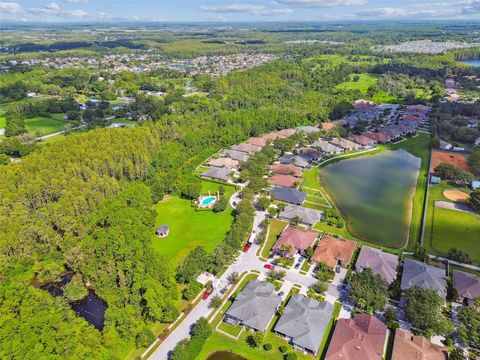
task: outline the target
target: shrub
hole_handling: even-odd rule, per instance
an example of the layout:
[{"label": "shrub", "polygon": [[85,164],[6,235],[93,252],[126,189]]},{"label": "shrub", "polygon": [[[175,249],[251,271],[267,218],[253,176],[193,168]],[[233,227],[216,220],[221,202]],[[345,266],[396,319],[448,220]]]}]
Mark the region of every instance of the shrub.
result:
[{"label": "shrub", "polygon": [[269,343],[265,344],[264,343],[263,347],[265,351],[270,351],[272,349],[272,345]]},{"label": "shrub", "polygon": [[287,346],[282,345],[282,346],[279,347],[279,351],[284,354],[286,353],[288,349]]},{"label": "shrub", "polygon": [[292,352],[288,352],[290,353],[285,354],[284,359],[287,360],[297,360],[297,354]]}]

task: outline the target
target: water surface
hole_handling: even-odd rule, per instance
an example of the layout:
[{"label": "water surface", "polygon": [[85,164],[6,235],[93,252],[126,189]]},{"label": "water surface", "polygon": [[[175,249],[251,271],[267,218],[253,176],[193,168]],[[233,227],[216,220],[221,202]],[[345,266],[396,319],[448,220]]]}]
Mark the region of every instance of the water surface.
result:
[{"label": "water surface", "polygon": [[342,160],[327,166],[320,171],[320,181],[343,214],[347,221],[349,231],[358,238],[384,246],[395,247],[402,247],[407,241],[411,212],[412,199],[421,163],[420,159],[403,150],[392,151],[388,150],[378,154],[351,159]]},{"label": "water surface", "polygon": [[459,62],[461,62],[461,63],[471,66],[476,67],[480,67],[480,60],[463,60]]}]

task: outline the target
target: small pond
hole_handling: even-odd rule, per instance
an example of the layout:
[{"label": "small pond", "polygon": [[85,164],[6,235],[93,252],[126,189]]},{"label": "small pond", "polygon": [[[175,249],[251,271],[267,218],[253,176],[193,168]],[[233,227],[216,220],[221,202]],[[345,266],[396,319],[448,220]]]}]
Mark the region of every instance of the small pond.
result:
[{"label": "small pond", "polygon": [[247,360],[247,359],[236,354],[231,352],[225,351],[217,351],[208,356],[209,357],[205,360]]},{"label": "small pond", "polygon": [[[104,314],[107,308],[106,303],[101,298],[97,296],[93,290],[88,290],[88,295],[80,301],[70,302],[70,305],[77,315],[85,319],[90,324],[99,330],[103,330],[104,326]],[[55,297],[63,295],[63,287],[69,283],[71,279],[71,275],[65,275],[60,282],[47,284],[41,287],[42,289],[46,290]]]},{"label": "small pond", "polygon": [[460,61],[461,63],[471,66],[476,67],[480,67],[480,59],[476,59],[478,60],[464,60]]},{"label": "small pond", "polygon": [[380,245],[399,248],[406,243],[410,223],[412,198],[415,188],[421,163],[420,159],[403,150],[387,151],[378,154],[343,160],[329,165],[321,170],[320,177],[322,184],[346,219],[349,231],[358,238]]}]

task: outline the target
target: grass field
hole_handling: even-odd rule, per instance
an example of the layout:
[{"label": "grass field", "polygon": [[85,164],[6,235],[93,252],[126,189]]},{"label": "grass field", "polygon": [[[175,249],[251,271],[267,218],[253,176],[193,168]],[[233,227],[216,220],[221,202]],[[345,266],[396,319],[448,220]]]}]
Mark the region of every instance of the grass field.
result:
[{"label": "grass field", "polygon": [[270,256],[270,251],[275,242],[276,242],[277,238],[286,226],[287,224],[286,222],[275,219],[273,219],[270,221],[268,237],[265,242],[264,247],[260,255],[266,259]]},{"label": "grass field", "polygon": [[[359,90],[364,96],[367,92],[368,88],[375,85],[378,81],[379,75],[366,73],[360,74],[351,74],[348,81],[339,84],[334,88],[347,91],[350,90]],[[359,80],[356,81],[354,80],[357,75]]]},{"label": "grass field", "polygon": [[[212,211],[196,211],[190,201],[174,196],[161,201],[154,207],[157,213],[156,220],[156,227],[160,224],[168,224],[170,228],[170,234],[165,238],[158,238],[152,234],[154,248],[167,257],[175,264],[182,260],[192,249],[198,246],[204,246],[207,251],[212,251],[218,243],[222,241],[229,230],[233,219],[232,210],[230,206],[222,213],[215,213]],[[204,181],[202,183],[204,194],[209,190],[214,194],[220,185],[212,182]],[[235,191],[234,187],[224,186],[225,190],[225,195],[228,199]],[[151,233],[154,234],[154,228]]]},{"label": "grass field", "polygon": [[52,133],[63,130],[63,128],[66,123],[63,119],[63,114],[56,114],[51,117],[34,117],[25,119],[25,125],[26,129],[29,133],[33,133],[38,131],[43,135]]},{"label": "grass field", "polygon": [[480,263],[480,215],[470,214],[457,211],[440,208],[434,208],[433,213],[433,249],[438,252],[445,254],[451,247],[456,247],[464,251],[470,255],[474,263]]}]

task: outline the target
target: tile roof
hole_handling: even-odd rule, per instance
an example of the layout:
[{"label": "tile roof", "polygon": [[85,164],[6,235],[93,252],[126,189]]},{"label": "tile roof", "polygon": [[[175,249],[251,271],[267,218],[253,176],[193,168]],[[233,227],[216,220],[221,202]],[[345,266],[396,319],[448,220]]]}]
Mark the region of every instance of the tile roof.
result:
[{"label": "tile roof", "polygon": [[360,147],[360,145],[351,141],[344,139],[340,138],[335,138],[331,140],[330,143],[334,145],[347,150],[354,149],[359,149]]},{"label": "tile roof", "polygon": [[229,158],[215,158],[217,159],[213,159],[208,162],[208,165],[218,167],[224,167],[234,169],[238,168],[239,164],[239,162],[240,161]]},{"label": "tile roof", "polygon": [[371,315],[359,314],[353,319],[339,319],[337,323],[331,340],[328,349],[325,360],[381,360],[386,339],[387,329],[386,325]]},{"label": "tile roof", "polygon": [[399,262],[399,258],[395,255],[383,252],[381,250],[377,249],[367,246],[362,247],[355,265],[356,271],[361,271],[366,268],[370,268],[374,274],[378,274],[389,284],[393,282],[396,278],[397,274],[397,269]]},{"label": "tile roof", "polygon": [[350,240],[342,238],[337,239],[328,235],[324,235],[319,242],[316,248],[312,257],[312,261],[317,262],[322,262],[331,267],[333,267],[337,265],[340,260],[342,265],[347,265],[350,261],[357,244],[355,241]]},{"label": "tile roof", "polygon": [[323,212],[318,210],[307,208],[302,207],[302,206],[287,204],[284,210],[279,214],[279,218],[284,219],[289,221],[298,216],[301,220],[301,223],[310,226],[312,226],[319,221],[320,221],[323,215]]},{"label": "tile roof", "polygon": [[303,168],[308,167],[308,166],[311,161],[301,156],[295,155],[283,155],[279,160],[281,164],[293,164],[296,166]]},{"label": "tile roof", "polygon": [[435,344],[433,344],[426,338],[422,336],[416,336],[409,332],[400,329],[396,329],[394,341],[392,356],[391,360],[446,360],[448,356],[448,352],[445,348]]},{"label": "tile roof", "polygon": [[229,169],[223,168],[213,167],[201,173],[202,177],[205,177],[222,180],[226,181],[230,180],[230,178],[231,170]]},{"label": "tile roof", "polygon": [[312,147],[319,148],[322,152],[329,153],[338,153],[343,151],[343,149],[337,146],[331,144],[326,141],[320,140],[316,141],[312,144]]},{"label": "tile roof", "polygon": [[418,287],[430,289],[436,291],[444,299],[446,295],[446,270],[432,266],[410,259],[406,259],[404,262],[403,272],[401,282],[401,289],[405,290],[412,287]]},{"label": "tile roof", "polygon": [[321,130],[317,127],[309,126],[301,126],[296,128],[297,132],[303,132],[308,134],[309,133],[316,133],[320,131]]},{"label": "tile roof", "polygon": [[293,204],[300,205],[305,201],[307,193],[303,192],[302,192],[292,188],[288,188],[276,187],[271,190],[271,194],[274,198],[276,200],[282,201]]},{"label": "tile roof", "polygon": [[362,146],[373,145],[375,144],[375,141],[363,135],[356,135],[351,137],[351,140],[356,143],[362,145]]},{"label": "tile roof", "polygon": [[242,152],[248,153],[248,154],[260,151],[261,149],[261,147],[252,145],[247,143],[241,143],[243,144],[239,144],[231,146],[230,149]]},{"label": "tile roof", "polygon": [[458,292],[459,296],[468,299],[473,300],[478,297],[480,297],[480,277],[467,273],[455,270],[453,272],[453,286]]},{"label": "tile roof", "polygon": [[268,144],[268,140],[263,138],[257,137],[253,137],[255,138],[251,138],[247,143],[251,145],[259,147],[263,147],[267,145]]},{"label": "tile roof", "polygon": [[303,179],[289,175],[275,174],[270,178],[266,181],[271,185],[286,187],[294,187],[299,183],[303,182]]},{"label": "tile roof", "polygon": [[383,134],[379,132],[378,133],[374,132],[366,132],[368,133],[364,133],[363,135],[369,138],[378,142],[383,143],[391,141],[392,138],[389,136],[385,134]]},{"label": "tile roof", "polygon": [[282,249],[282,245],[290,245],[291,247],[289,251],[284,255],[288,255],[292,256],[299,252],[303,253],[307,248],[311,246],[317,237],[317,233],[312,231],[304,230],[299,230],[291,226],[287,226],[282,232],[280,236],[273,246],[271,250],[279,250],[280,252],[284,252]]},{"label": "tile roof", "polygon": [[293,164],[285,164],[275,163],[270,166],[270,168],[273,172],[277,174],[288,175],[292,175],[297,177],[301,177],[302,175],[302,168],[298,167]]},{"label": "tile roof", "polygon": [[227,149],[223,151],[225,155],[226,156],[232,159],[240,161],[246,161],[248,158],[249,157],[247,153],[238,151],[236,150]]},{"label": "tile roof", "polygon": [[290,299],[282,315],[276,325],[274,330],[290,338],[293,344],[309,350],[313,353],[317,353],[333,311],[333,307],[329,302],[325,301],[321,303],[313,299],[299,294],[295,294]]}]

